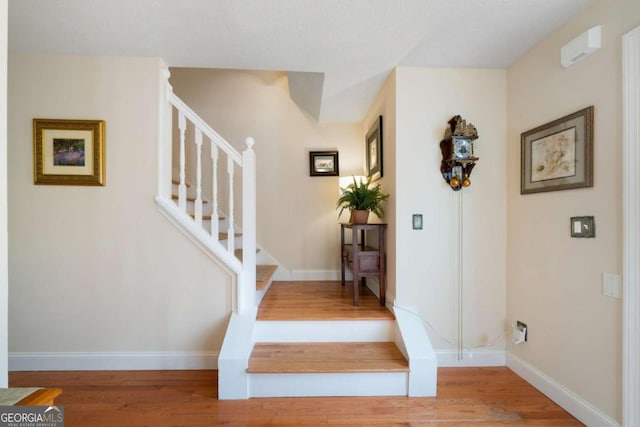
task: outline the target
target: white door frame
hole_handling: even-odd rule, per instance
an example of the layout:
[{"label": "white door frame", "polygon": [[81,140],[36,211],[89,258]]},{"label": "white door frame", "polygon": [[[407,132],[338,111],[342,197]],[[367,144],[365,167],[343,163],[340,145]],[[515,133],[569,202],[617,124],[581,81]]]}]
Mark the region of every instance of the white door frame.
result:
[{"label": "white door frame", "polygon": [[623,36],[623,62],[622,66],[623,80],[623,371],[623,426],[631,427],[640,425],[640,347],[640,169],[640,26]]}]

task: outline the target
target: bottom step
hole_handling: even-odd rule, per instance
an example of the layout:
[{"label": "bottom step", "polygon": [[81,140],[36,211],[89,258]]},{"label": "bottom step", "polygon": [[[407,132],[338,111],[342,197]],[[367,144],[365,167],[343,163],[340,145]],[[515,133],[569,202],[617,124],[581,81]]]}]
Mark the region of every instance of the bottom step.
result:
[{"label": "bottom step", "polygon": [[251,397],[356,396],[406,396],[408,392],[409,370],[407,362],[393,342],[368,342],[366,343],[256,343],[249,362],[249,388]]}]

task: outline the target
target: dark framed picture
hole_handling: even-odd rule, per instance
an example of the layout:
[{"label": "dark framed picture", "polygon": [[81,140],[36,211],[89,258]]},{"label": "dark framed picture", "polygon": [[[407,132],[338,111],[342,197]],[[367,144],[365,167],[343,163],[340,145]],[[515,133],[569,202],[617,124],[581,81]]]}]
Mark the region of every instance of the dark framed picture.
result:
[{"label": "dark framed picture", "polygon": [[99,186],[105,185],[105,158],[104,153],[105,135],[105,122],[100,120],[33,119],[34,161],[34,183],[49,185],[76,185]]},{"label": "dark framed picture", "polygon": [[380,115],[375,121],[367,133],[365,141],[366,143],[366,163],[367,175],[371,180],[372,182],[382,177],[383,176],[382,125],[382,116]]},{"label": "dark framed picture", "polygon": [[593,187],[593,131],[594,107],[591,106],[535,128],[521,134],[521,194],[544,192],[587,187]]},{"label": "dark framed picture", "polygon": [[310,176],[339,176],[339,162],[338,151],[312,151],[310,154]]}]

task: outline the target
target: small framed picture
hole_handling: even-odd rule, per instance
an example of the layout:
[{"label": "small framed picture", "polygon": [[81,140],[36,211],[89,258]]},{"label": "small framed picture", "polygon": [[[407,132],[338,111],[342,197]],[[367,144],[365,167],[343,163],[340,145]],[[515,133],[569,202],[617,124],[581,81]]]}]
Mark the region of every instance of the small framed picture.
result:
[{"label": "small framed picture", "polygon": [[367,175],[371,180],[372,182],[382,177],[383,176],[382,135],[382,116],[380,115],[375,121],[369,130],[366,136],[366,161]]},{"label": "small framed picture", "polygon": [[338,151],[312,151],[310,154],[310,176],[339,176],[339,162]]},{"label": "small framed picture", "polygon": [[105,159],[104,152],[105,136],[105,122],[100,120],[33,119],[34,158],[34,183],[49,185],[72,185],[105,186]]}]

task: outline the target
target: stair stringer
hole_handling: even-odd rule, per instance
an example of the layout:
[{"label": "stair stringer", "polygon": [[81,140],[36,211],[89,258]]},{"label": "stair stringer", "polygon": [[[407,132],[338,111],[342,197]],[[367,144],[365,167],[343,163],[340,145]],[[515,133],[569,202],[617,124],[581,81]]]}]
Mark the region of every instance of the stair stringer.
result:
[{"label": "stair stringer", "polygon": [[260,250],[260,253],[256,254],[260,264],[271,264],[278,265],[278,269],[271,280],[275,281],[291,281],[292,274],[291,270],[287,269],[284,265],[267,250],[262,246],[258,244],[257,246]]},{"label": "stair stringer", "polygon": [[242,269],[241,262],[227,251],[218,240],[207,233],[205,229],[200,226],[187,214],[183,212],[170,200],[163,199],[162,197],[156,197],[156,201],[159,211],[201,250],[220,266],[234,276],[239,275]]},{"label": "stair stringer", "polygon": [[424,327],[422,320],[418,313],[412,310],[397,306],[394,303],[393,312],[396,318],[396,327],[395,342],[397,346],[409,362],[409,374],[408,397],[431,397],[436,396],[437,382],[437,358]]},{"label": "stair stringer", "polygon": [[[209,240],[211,226],[210,224],[211,220],[202,219],[202,225],[198,225],[193,218],[193,209],[194,203],[190,201],[187,204],[187,217],[182,216],[182,220],[193,225],[186,228],[180,221],[175,220],[173,214],[169,214],[165,208],[159,204],[159,210],[184,234],[201,250],[232,275],[234,270],[229,268],[214,254],[212,250],[197,237],[191,234],[192,227],[201,228],[205,231],[204,239]],[[284,268],[280,262],[276,259],[256,241],[256,247],[259,251],[256,255],[256,264],[273,264],[278,266],[276,273],[269,284],[261,290],[256,291],[255,303],[256,307],[260,302],[268,290],[273,280],[282,280],[282,274],[290,280],[291,272]],[[224,211],[218,210],[218,228],[219,232],[227,232],[228,228],[228,217]],[[213,204],[206,197],[202,197],[202,201],[207,208],[203,210],[203,214],[212,215]],[[176,201],[172,199],[169,203],[169,210],[173,212],[181,212]],[[195,198],[196,194],[192,185],[186,180],[187,188],[187,196]],[[234,249],[240,249],[243,247],[242,240],[242,236],[234,237]],[[242,226],[236,223],[234,227],[235,232],[242,234]],[[172,193],[177,195],[178,187],[176,183],[172,181]],[[224,249],[226,240],[218,240]],[[225,249],[224,254],[229,254]],[[284,269],[284,273],[279,272]]]}]

